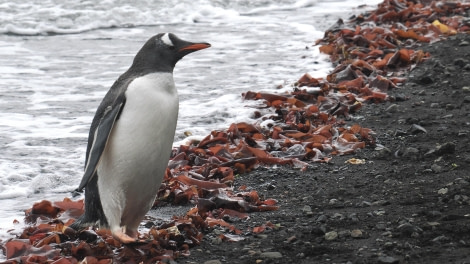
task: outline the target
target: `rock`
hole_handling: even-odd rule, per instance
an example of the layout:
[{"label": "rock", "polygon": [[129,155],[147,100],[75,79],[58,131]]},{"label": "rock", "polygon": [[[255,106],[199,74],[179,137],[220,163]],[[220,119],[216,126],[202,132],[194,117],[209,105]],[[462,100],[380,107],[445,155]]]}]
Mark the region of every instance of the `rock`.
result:
[{"label": "rock", "polygon": [[295,235],[290,237],[286,240],[288,243],[292,243],[296,241],[297,239],[297,238]]},{"label": "rock", "polygon": [[313,213],[311,207],[309,205],[305,205],[302,209],[302,211],[305,215],[309,216],[313,216]]},{"label": "rock", "polygon": [[448,192],[448,188],[442,188],[438,190],[437,193],[441,195],[447,194]]},{"label": "rock", "polygon": [[426,85],[434,83],[433,77],[432,79],[426,72],[425,75],[421,77],[418,79],[417,80],[418,84]]},{"label": "rock", "polygon": [[440,165],[434,164],[431,166],[431,170],[435,173],[438,173],[442,172],[442,167]]},{"label": "rock", "polygon": [[376,147],[375,150],[374,156],[379,159],[386,159],[392,156],[392,153],[390,149],[384,146],[380,146],[382,147]]},{"label": "rock", "polygon": [[350,213],[352,214],[348,215],[348,217],[351,221],[355,222],[359,222],[360,221],[356,213]]},{"label": "rock", "polygon": [[411,147],[409,147],[404,150],[403,155],[404,158],[408,158],[412,160],[417,160],[419,157],[419,150],[417,148]]},{"label": "rock", "polygon": [[450,239],[444,235],[442,235],[437,237],[433,239],[432,238],[432,242],[439,243],[446,243],[450,241]]},{"label": "rock", "polygon": [[391,104],[391,105],[387,107],[385,111],[389,113],[396,113],[398,110],[398,105],[396,104]]},{"label": "rock", "polygon": [[279,252],[264,252],[260,254],[260,257],[266,259],[275,259],[282,258],[282,254]]},{"label": "rock", "polygon": [[324,236],[325,232],[325,229],[321,227],[315,227],[317,226],[313,227],[311,231],[310,232],[310,233],[315,235],[318,236]]},{"label": "rock", "polygon": [[338,237],[338,233],[335,231],[332,231],[325,233],[325,240],[331,241],[336,239]]},{"label": "rock", "polygon": [[322,214],[322,215],[319,216],[316,221],[321,223],[325,223],[328,219],[328,218],[327,216]]},{"label": "rock", "polygon": [[347,230],[343,230],[338,232],[338,236],[339,238],[350,237],[351,235],[351,231]]},{"label": "rock", "polygon": [[363,234],[361,230],[357,229],[353,229],[351,232],[351,237],[356,238],[362,238],[363,236]]},{"label": "rock", "polygon": [[469,103],[470,101],[470,96],[466,96],[463,98],[463,102],[465,103]]},{"label": "rock", "polygon": [[392,264],[399,263],[399,259],[389,256],[379,256],[378,258],[378,262],[376,263],[387,264]]},{"label": "rock", "polygon": [[416,233],[421,233],[423,230],[420,228],[409,223],[405,223],[397,227],[398,231],[399,230],[401,234],[410,237],[412,236]]},{"label": "rock", "polygon": [[425,133],[427,133],[427,130],[421,126],[416,124],[413,124],[410,129],[412,134]]},{"label": "rock", "polygon": [[205,261],[204,264],[221,264],[221,261],[217,260],[207,260],[209,261]]},{"label": "rock", "polygon": [[458,66],[462,68],[463,67],[467,64],[466,60],[465,60],[461,58],[458,58],[454,60],[454,65]]},{"label": "rock", "polygon": [[221,244],[222,243],[222,239],[218,236],[214,238],[211,240],[211,242],[212,244],[217,245]]},{"label": "rock", "polygon": [[441,145],[436,149],[436,153],[439,155],[447,154],[451,154],[455,152],[456,145],[454,143],[450,142],[447,142]]}]

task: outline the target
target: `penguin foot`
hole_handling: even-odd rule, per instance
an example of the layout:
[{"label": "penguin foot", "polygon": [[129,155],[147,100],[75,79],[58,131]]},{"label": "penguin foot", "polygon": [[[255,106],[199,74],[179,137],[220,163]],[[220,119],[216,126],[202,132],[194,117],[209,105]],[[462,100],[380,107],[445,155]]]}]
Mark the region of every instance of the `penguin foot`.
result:
[{"label": "penguin foot", "polygon": [[137,238],[133,238],[130,236],[126,234],[123,231],[119,230],[118,230],[113,232],[113,237],[117,240],[123,244],[127,244],[139,242],[139,241]]}]

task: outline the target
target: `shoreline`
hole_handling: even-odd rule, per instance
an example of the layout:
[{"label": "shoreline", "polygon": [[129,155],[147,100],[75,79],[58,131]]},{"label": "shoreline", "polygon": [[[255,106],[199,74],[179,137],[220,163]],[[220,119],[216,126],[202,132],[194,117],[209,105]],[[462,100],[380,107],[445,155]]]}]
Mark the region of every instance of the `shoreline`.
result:
[{"label": "shoreline", "polygon": [[[443,187],[443,179],[436,180],[435,185],[425,184],[426,176],[451,173],[457,185],[467,188],[468,151],[452,141],[469,140],[459,129],[444,142],[438,136],[431,137],[435,124],[425,107],[441,112],[468,109],[465,86],[455,88],[460,94],[439,93],[439,87],[428,89],[431,84],[436,86],[449,84],[454,72],[442,73],[436,70],[434,77],[442,75],[442,79],[425,78],[424,72],[419,80],[411,78],[402,86],[402,79],[367,78],[376,69],[409,67],[410,63],[422,61],[428,54],[388,47],[390,55],[376,54],[367,54],[356,48],[346,56],[385,56],[372,67],[367,63],[347,64],[324,79],[315,79],[306,75],[299,80],[298,90],[290,95],[247,93],[245,99],[264,99],[266,105],[258,110],[261,116],[279,122],[284,119],[283,127],[274,125],[263,128],[243,123],[233,125],[226,131],[216,131],[200,142],[175,150],[158,204],[184,203],[197,198],[198,208],[183,216],[175,218],[172,225],[188,233],[188,227],[193,233],[190,239],[167,233],[165,240],[156,233],[143,234],[147,238],[160,238],[140,248],[158,243],[160,254],[152,255],[153,260],[177,257],[176,261],[184,263],[200,263],[206,260],[251,263],[282,263],[286,259],[304,261],[362,262],[396,263],[424,258],[423,252],[417,256],[402,254],[408,250],[393,239],[412,243],[411,251],[415,252],[424,247],[415,241],[426,237],[428,230],[437,234],[444,225],[439,218],[454,216],[443,212],[422,215],[426,225],[418,225],[408,219],[421,217],[413,214],[414,207],[397,221],[386,219],[401,213],[399,200],[388,196],[393,189],[406,196],[420,183],[428,189],[422,192],[429,195],[434,199],[423,199],[434,206],[441,201],[435,196],[448,197],[446,206],[454,205],[448,201],[469,202],[462,191],[452,197],[448,187]],[[64,229],[79,212],[78,202],[65,201],[41,207],[54,212],[46,214],[37,207],[30,212],[33,223],[37,217],[44,217],[45,231],[34,239],[24,233],[34,246],[43,245],[47,253],[55,249],[49,246],[57,243],[64,254],[64,244],[75,243],[76,251],[70,250],[70,259],[80,257],[79,250],[97,255],[97,248],[86,250],[86,244],[79,243],[80,234],[66,234]],[[107,242],[108,247],[119,249],[119,255],[103,255],[104,259],[111,257],[117,260],[129,259],[151,261],[148,255],[137,255],[115,244],[106,232],[95,231]],[[469,46],[459,44],[469,41],[458,34],[447,41],[433,43],[426,48],[444,47],[451,42],[456,49]],[[443,58],[435,56],[443,64],[461,68],[465,77],[467,61],[456,61],[459,55],[449,63],[442,62],[447,54],[437,48],[425,64],[434,59],[433,55],[440,51]],[[435,246],[451,243],[458,250],[464,250],[470,241],[463,233],[462,242],[448,237],[439,239]],[[345,35],[357,36],[360,31],[348,24],[338,25],[330,31],[342,30]],[[213,207],[214,200],[221,199],[219,188],[225,188],[233,184],[235,188],[223,192],[229,197],[218,204],[225,204],[222,210]],[[161,249],[161,242],[184,239],[180,248]],[[463,230],[469,226],[462,221],[468,220],[461,208],[456,208],[456,214]],[[417,175],[413,168],[419,162],[432,163]],[[456,114],[450,118],[465,127],[465,119],[469,116]],[[322,47],[333,56],[339,56],[336,48],[325,43]],[[412,181],[413,188],[404,191],[398,188],[405,180]],[[264,169],[258,163],[283,165],[278,169]],[[436,94],[444,101],[450,97],[460,102],[442,104],[435,98]],[[426,40],[424,36],[409,33],[404,39]],[[463,156],[444,166],[438,162],[446,161],[461,152]],[[8,256],[15,258],[14,247],[10,247]],[[437,187],[446,188],[447,192],[435,193]],[[434,70],[436,65],[426,65],[426,71]],[[269,107],[277,108],[274,113],[264,112]],[[314,87],[313,92],[303,91],[303,87]],[[294,165],[302,169],[288,169],[287,164]],[[419,65],[411,73],[418,73],[423,66]],[[305,157],[311,160],[324,163],[306,163]],[[358,159],[360,164],[349,161],[353,156]],[[369,118],[355,119],[355,113]],[[357,228],[340,230],[344,226],[349,225]],[[17,244],[33,250],[33,245]],[[369,189],[369,181],[378,189]],[[341,154],[330,161],[331,154]],[[59,222],[49,222],[59,215]],[[418,137],[428,135],[422,143]],[[383,200],[377,190],[383,190]],[[342,248],[348,255],[339,254]],[[435,220],[439,224],[427,226]],[[426,117],[419,118],[420,110]],[[431,142],[441,144],[434,148]],[[463,261],[466,256],[457,254]],[[369,99],[376,104],[365,103]],[[418,142],[423,145],[411,147]],[[240,259],[240,250],[245,252]],[[416,97],[426,99],[414,101]],[[265,212],[247,214],[252,211]],[[306,195],[314,190],[313,196]]]}]

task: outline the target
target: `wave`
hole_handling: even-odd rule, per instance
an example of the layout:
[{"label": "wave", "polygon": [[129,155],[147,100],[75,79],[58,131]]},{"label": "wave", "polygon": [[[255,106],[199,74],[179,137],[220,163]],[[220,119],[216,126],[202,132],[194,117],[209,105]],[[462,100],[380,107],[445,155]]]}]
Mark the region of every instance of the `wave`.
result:
[{"label": "wave", "polygon": [[0,34],[20,36],[76,34],[95,30],[121,28],[129,28],[155,26],[182,23],[200,23],[217,21],[222,22],[229,20],[241,20],[246,21],[246,16],[272,11],[289,9],[310,6],[314,4],[316,0],[280,0],[273,4],[271,1],[229,0],[220,0],[216,1],[204,0],[158,0],[154,1],[138,0],[131,3],[121,0],[89,1],[61,0],[25,0],[20,4],[12,2],[0,3]]}]

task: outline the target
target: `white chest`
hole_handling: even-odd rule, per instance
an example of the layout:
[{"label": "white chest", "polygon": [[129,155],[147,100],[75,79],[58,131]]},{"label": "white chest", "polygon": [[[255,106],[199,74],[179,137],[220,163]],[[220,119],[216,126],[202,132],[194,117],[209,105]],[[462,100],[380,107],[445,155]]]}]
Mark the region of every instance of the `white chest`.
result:
[{"label": "white chest", "polygon": [[154,73],[137,78],[130,83],[126,92],[126,102],[110,136],[99,170],[100,178],[110,177],[119,185],[136,185],[137,189],[148,184],[154,188],[158,188],[168,161],[176,127],[178,112],[178,95],[174,85],[172,73]]}]

